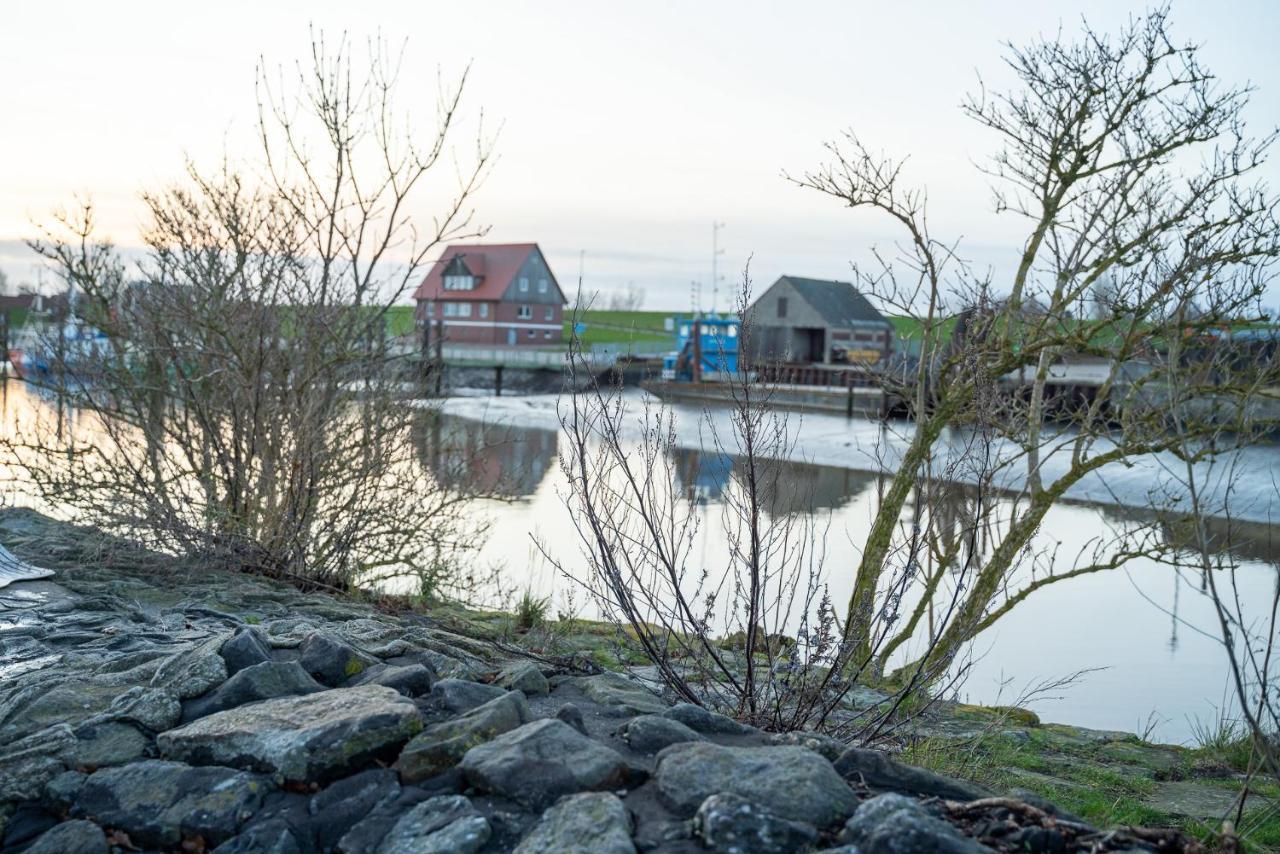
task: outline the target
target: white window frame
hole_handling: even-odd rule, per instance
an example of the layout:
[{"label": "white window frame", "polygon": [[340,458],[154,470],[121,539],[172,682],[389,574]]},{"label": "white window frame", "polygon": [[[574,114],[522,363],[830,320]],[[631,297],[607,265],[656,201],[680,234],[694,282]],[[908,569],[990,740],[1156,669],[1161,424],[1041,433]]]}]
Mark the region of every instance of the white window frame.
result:
[{"label": "white window frame", "polygon": [[527,330],[527,338],[531,338],[535,337],[535,330],[531,328]]},{"label": "white window frame", "polygon": [[544,317],[546,321],[554,321],[554,307],[546,307]]},{"label": "white window frame", "polygon": [[474,289],[474,277],[467,275],[446,275],[444,278],[444,290],[467,291]]},{"label": "white window frame", "polygon": [[538,293],[543,294],[547,293],[549,288],[549,281],[545,278],[540,278],[538,282]]},{"label": "white window frame", "polygon": [[487,318],[489,313],[489,307],[487,303],[480,303],[479,308],[479,318]]},{"label": "white window frame", "polygon": [[522,304],[518,307],[517,318],[523,320],[529,320],[533,318],[531,306]]},{"label": "white window frame", "polygon": [[520,277],[518,281],[518,288],[520,292],[525,293],[529,292],[529,279],[526,277]]}]

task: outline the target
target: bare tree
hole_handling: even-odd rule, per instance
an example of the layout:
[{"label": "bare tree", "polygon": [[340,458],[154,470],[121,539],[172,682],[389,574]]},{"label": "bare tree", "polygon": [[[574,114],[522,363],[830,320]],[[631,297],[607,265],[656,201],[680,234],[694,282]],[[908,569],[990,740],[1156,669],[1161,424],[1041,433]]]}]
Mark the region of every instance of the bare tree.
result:
[{"label": "bare tree", "polygon": [[[420,279],[425,261],[442,240],[479,233],[467,204],[489,165],[491,146],[481,130],[466,163],[452,156],[465,77],[439,88],[436,126],[423,136],[403,122],[396,91],[401,59],[374,42],[363,75],[344,40],[333,50],[317,36],[310,59],[288,83],[258,69],[260,160],[240,168],[228,163],[209,173],[190,165],[185,181],[146,195],[145,260],[132,269],[112,246],[96,240],[91,206],[64,217],[33,247],[55,265],[75,299],[73,316],[50,331],[47,385],[91,417],[68,439],[46,428],[10,440],[10,449],[47,498],[115,531],[128,531],[158,546],[305,583],[344,587],[380,575],[419,571],[434,580],[454,552],[471,544],[479,528],[463,505],[466,493],[436,480],[418,462],[401,388],[407,376],[386,332],[389,309]],[[412,216],[426,193],[442,194],[439,212],[425,229]]]},{"label": "bare tree", "polygon": [[621,292],[616,292],[611,295],[609,301],[609,310],[620,311],[638,311],[642,308],[644,301],[644,289],[632,282],[628,282],[625,290]]},{"label": "bare tree", "polygon": [[[1014,497],[996,506],[990,550],[975,569],[956,618],[929,654],[942,662],[1029,594],[1063,579],[1117,567],[1136,554],[1166,555],[1171,549],[1150,531],[1124,529],[1067,567],[1056,561],[1027,573],[1028,550],[1047,513],[1077,484],[1103,470],[1187,446],[1166,421],[1170,410],[1257,393],[1258,386],[1235,387],[1195,372],[1183,361],[1163,357],[1172,342],[1219,327],[1260,318],[1260,302],[1280,252],[1277,200],[1255,176],[1273,146],[1273,132],[1254,139],[1244,132],[1249,89],[1223,86],[1201,65],[1198,46],[1174,43],[1164,8],[1152,11],[1111,37],[1085,27],[1077,43],[1054,38],[1010,50],[1006,63],[1020,85],[1006,93],[981,90],[964,104],[964,113],[994,133],[1001,145],[984,170],[992,181],[997,211],[1024,219],[1028,231],[1011,280],[997,283],[968,269],[954,242],[936,238],[929,225],[926,193],[906,185],[900,163],[874,153],[852,132],[828,147],[831,163],[795,181],[857,209],[878,213],[901,227],[904,238],[893,255],[877,254],[878,266],[854,270],[863,289],[917,320],[922,357],[878,378],[910,404],[912,425],[865,542],[845,620],[846,638],[865,654],[871,649],[876,615],[906,504],[940,457],[946,459],[954,431],[979,427],[990,432],[997,482]],[[1066,395],[1053,373],[1093,364],[1089,391]],[[905,630],[883,647],[881,665],[911,637]],[[1217,449],[1205,444],[1189,455],[1191,462],[1211,458]],[[1089,309],[1100,292],[1111,303],[1099,311]],[[1198,316],[1179,310],[1195,301]]]},{"label": "bare tree", "polygon": [[[565,565],[541,542],[543,553],[563,574],[587,591],[606,618],[621,624],[656,668],[663,684],[684,701],[708,706],[776,732],[819,728],[871,742],[930,707],[922,689],[958,684],[966,668],[923,656],[882,702],[860,706],[850,702],[850,692],[875,664],[875,658],[931,578],[936,594],[940,579],[920,568],[927,563],[925,529],[948,522],[943,514],[922,515],[908,540],[895,552],[868,651],[846,642],[827,590],[824,571],[827,529],[792,461],[798,434],[786,413],[771,405],[773,387],[742,363],[734,369],[724,361],[703,375],[719,375],[729,403],[728,431],[707,414],[701,425],[702,447],[695,450],[680,447],[673,411],[649,401],[632,410],[617,386],[600,386],[580,360],[580,343],[575,341],[570,354],[570,389],[561,420],[566,446],[560,460],[569,488],[564,498],[583,545],[583,569]],[[728,553],[700,560],[692,551],[700,525],[698,471],[705,466],[721,506],[720,523],[728,536]],[[938,614],[920,632],[926,650],[943,636],[958,602],[937,594]],[[739,349],[747,351],[753,334],[749,320],[750,284],[746,276],[738,296]],[[969,521],[951,519],[953,533],[963,542],[973,542]],[[965,588],[965,568],[950,587],[954,594]],[[976,453],[956,463],[969,465]]]}]

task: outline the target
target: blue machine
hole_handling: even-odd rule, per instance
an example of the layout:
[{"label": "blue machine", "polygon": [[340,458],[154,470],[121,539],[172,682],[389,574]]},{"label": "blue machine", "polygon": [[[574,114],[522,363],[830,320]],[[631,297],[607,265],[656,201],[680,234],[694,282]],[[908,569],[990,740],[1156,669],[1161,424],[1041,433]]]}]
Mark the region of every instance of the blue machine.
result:
[{"label": "blue machine", "polygon": [[738,372],[740,318],[734,317],[724,318],[713,316],[693,318],[675,318],[677,351],[663,358],[663,379],[679,381],[695,381],[718,380]]}]

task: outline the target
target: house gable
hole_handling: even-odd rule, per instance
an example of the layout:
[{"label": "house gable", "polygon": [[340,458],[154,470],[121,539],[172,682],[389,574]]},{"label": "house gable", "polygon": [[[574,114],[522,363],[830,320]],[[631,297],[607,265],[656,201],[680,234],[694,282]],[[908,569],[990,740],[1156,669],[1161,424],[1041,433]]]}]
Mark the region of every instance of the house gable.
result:
[{"label": "house gable", "polygon": [[535,246],[507,285],[502,296],[503,301],[544,305],[548,304],[562,306],[567,302],[556,279],[539,247]]}]

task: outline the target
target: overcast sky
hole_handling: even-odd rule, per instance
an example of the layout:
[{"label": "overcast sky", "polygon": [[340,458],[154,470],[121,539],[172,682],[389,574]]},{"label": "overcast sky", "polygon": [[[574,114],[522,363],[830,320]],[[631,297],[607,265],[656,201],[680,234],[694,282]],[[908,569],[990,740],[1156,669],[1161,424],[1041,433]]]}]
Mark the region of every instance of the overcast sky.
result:
[{"label": "overcast sky", "polygon": [[[606,292],[632,281],[646,290],[646,308],[688,308],[691,281],[701,281],[709,303],[712,221],[723,220],[721,268],[732,280],[750,255],[758,289],[783,273],[848,279],[850,260],[893,238],[881,222],[787,183],[780,174],[818,166],[824,142],[851,126],[872,146],[910,157],[908,175],[928,187],[936,234],[962,240],[962,254],[1006,277],[1021,237],[1016,220],[992,215],[989,191],[973,165],[991,152],[994,140],[960,115],[958,104],[980,74],[999,83],[1004,40],[1019,43],[1059,27],[1077,33],[1082,14],[1097,28],[1113,30],[1145,4],[1122,2],[741,2],[368,2],[74,3],[45,1],[4,4],[0,22],[0,266],[20,282],[34,279],[34,266],[19,241],[54,208],[81,194],[94,198],[106,232],[121,246],[138,244],[139,192],[179,175],[185,155],[205,164],[247,151],[254,120],[254,69],[260,54],[270,63],[289,63],[307,55],[309,24],[328,33],[408,39],[410,55],[403,76],[405,103],[425,119],[433,106],[437,67],[452,75],[472,61],[468,122],[482,106],[490,127],[501,121],[500,162],[475,202],[493,241],[538,241],[567,290],[576,282],[582,250],[586,289]],[[1228,83],[1251,81],[1259,87],[1249,114],[1256,130],[1280,124],[1280,3],[1183,0],[1174,4],[1175,35],[1203,42],[1207,64]]]}]

